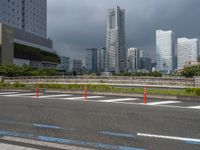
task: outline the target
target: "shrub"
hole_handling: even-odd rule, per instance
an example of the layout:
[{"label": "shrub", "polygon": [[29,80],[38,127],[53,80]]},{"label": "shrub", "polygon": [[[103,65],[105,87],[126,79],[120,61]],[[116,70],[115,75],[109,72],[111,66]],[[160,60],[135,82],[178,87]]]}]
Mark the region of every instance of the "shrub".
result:
[{"label": "shrub", "polygon": [[186,88],[186,93],[197,96],[200,96],[200,88],[188,88],[187,90]]}]

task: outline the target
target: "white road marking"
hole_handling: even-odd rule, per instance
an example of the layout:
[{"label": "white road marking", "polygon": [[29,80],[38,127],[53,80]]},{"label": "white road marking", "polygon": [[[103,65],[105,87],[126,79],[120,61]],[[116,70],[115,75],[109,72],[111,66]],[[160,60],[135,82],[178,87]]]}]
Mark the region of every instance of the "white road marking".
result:
[{"label": "white road marking", "polygon": [[36,95],[36,93],[24,93],[22,94],[15,94],[9,95],[5,95],[3,96],[12,97],[16,97],[25,96],[29,96]]},{"label": "white road marking", "polygon": [[162,139],[175,140],[187,142],[195,142],[200,143],[200,139],[190,138],[181,137],[169,136],[162,135],[150,134],[141,133],[137,133],[137,136],[147,137],[158,138]]},{"label": "white road marking", "polygon": [[120,99],[116,99],[102,100],[99,101],[103,102],[114,102],[127,101],[134,100],[135,101],[140,99],[136,98],[122,98]]},{"label": "white road marking", "polygon": [[[10,141],[19,143],[30,144],[39,146],[43,146],[52,148],[56,149],[75,150],[91,150],[93,149],[82,148],[80,147],[67,145],[55,143],[46,142],[34,140],[22,138],[18,138],[14,137],[5,136],[1,138],[0,139]],[[24,150],[28,150],[30,149],[26,149]]]},{"label": "white road marking", "polygon": [[1,93],[0,94],[1,95],[6,95],[13,94],[17,94],[19,92],[3,92]]},{"label": "white road marking", "polygon": [[[181,101],[161,101],[157,102],[152,102],[146,104],[148,105],[157,105],[170,104],[181,103]],[[142,104],[143,104],[143,103],[142,102]]]},{"label": "white road marking", "polygon": [[200,106],[191,106],[189,107],[186,108],[195,109],[200,109]]},{"label": "white road marking", "polygon": [[[46,95],[37,97],[37,98],[51,98],[62,97],[66,97],[64,96],[68,97],[66,96],[71,96],[73,95],[66,94],[62,94],[60,95]],[[36,97],[35,95],[34,97],[31,98],[36,98]]]},{"label": "white road marking", "polygon": [[1,150],[40,150],[38,149],[32,148],[22,147],[24,146],[19,146],[15,145],[7,144],[0,143],[0,146]]},{"label": "white road marking", "polygon": [[[77,100],[75,99],[79,100],[84,99],[84,96],[80,97],[73,97],[65,98],[61,98],[59,99],[68,100]],[[94,98],[101,98],[105,96],[88,96],[87,98],[89,99]]]}]

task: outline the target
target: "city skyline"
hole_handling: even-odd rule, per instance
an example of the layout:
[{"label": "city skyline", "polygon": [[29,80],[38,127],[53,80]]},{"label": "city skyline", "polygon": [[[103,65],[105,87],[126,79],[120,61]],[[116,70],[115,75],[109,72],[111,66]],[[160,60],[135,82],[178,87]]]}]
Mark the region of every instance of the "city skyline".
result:
[{"label": "city skyline", "polygon": [[118,5],[126,10],[126,38],[127,48],[132,47],[137,47],[145,50],[146,54],[155,59],[155,30],[161,29],[164,30],[173,30],[176,34],[177,37],[185,37],[192,38],[199,37],[200,33],[199,26],[200,28],[200,22],[196,19],[200,13],[199,7],[200,1],[196,0],[187,1],[185,0],[167,1],[161,2],[156,0],[152,0],[147,2],[143,0],[134,0],[118,1],[118,3],[112,0],[108,2],[104,0],[102,1],[98,1],[84,0],[80,2],[79,0],[74,1],[62,0],[58,3],[52,0],[48,0],[48,35],[55,41],[54,44],[61,54],[71,57],[78,58],[83,58],[85,49],[89,47],[95,47],[99,48],[105,46],[106,24],[106,9],[115,7]]}]

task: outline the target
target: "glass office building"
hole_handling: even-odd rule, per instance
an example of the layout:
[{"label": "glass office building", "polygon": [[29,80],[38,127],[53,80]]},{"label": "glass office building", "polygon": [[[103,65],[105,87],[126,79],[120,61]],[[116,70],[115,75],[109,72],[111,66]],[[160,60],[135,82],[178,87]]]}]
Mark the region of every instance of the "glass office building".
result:
[{"label": "glass office building", "polygon": [[175,68],[176,70],[176,59],[175,42],[175,35],[173,31],[167,31],[157,30],[156,33],[156,69],[161,72],[164,73],[168,74],[172,72]]},{"label": "glass office building", "polygon": [[178,69],[180,69],[184,67],[184,65],[185,65],[191,62],[196,61],[197,61],[197,59],[199,55],[199,40],[197,39],[180,38],[179,38],[177,40],[177,57]]}]

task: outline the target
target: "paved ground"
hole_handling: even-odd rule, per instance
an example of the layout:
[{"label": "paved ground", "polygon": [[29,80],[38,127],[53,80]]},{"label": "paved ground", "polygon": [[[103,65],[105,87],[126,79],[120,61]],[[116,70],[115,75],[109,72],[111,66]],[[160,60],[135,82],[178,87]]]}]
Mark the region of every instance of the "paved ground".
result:
[{"label": "paved ground", "polygon": [[93,96],[89,96],[87,101],[85,101],[82,95],[50,93],[40,93],[38,98],[34,93],[10,92],[4,92],[0,92],[0,147],[4,149],[25,149],[29,150],[36,149],[88,149],[108,149],[131,150],[143,149],[162,150],[168,149],[173,150],[181,149],[186,150],[200,149],[200,102],[172,101],[171,100],[167,101],[148,99],[147,105],[144,105],[142,99],[131,97],[113,97],[97,95]]}]

